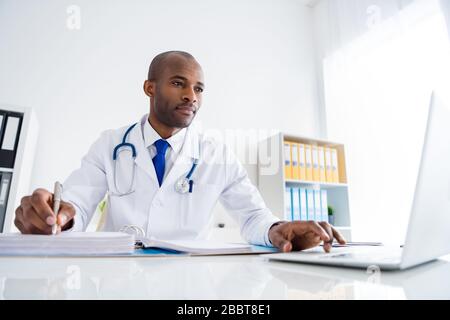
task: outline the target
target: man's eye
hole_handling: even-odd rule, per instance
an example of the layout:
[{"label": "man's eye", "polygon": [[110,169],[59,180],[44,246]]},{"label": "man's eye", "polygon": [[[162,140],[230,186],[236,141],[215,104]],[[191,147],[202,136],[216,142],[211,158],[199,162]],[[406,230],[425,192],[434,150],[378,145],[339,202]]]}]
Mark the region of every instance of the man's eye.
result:
[{"label": "man's eye", "polygon": [[172,84],[176,86],[182,86],[182,83],[179,81],[173,81]]},{"label": "man's eye", "polygon": [[196,88],[196,91],[202,93],[203,91],[203,89],[201,88]]}]

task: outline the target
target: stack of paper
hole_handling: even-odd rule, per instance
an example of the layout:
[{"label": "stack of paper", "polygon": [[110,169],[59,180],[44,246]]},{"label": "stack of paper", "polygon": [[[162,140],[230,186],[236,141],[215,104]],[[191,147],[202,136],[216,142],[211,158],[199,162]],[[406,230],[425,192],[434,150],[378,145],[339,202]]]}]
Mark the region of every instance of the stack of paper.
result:
[{"label": "stack of paper", "polygon": [[252,246],[247,244],[226,243],[207,240],[170,240],[148,239],[142,239],[141,242],[145,248],[159,248],[168,250],[172,250],[194,254],[206,254],[211,255],[218,254],[233,254],[248,253],[252,252]]},{"label": "stack of paper", "polygon": [[57,235],[25,235],[18,233],[0,234],[0,255],[43,255],[47,256],[56,255],[66,255],[70,256],[89,255],[102,255],[131,254],[134,250],[135,242],[134,235],[127,234],[119,232],[70,232]]}]

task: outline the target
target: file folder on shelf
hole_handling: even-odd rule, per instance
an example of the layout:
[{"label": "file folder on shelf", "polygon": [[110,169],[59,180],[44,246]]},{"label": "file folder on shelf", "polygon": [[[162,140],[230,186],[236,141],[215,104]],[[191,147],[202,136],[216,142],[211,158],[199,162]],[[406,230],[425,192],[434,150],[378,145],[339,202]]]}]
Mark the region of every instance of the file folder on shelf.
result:
[{"label": "file folder on shelf", "polygon": [[318,148],[316,145],[312,145],[311,149],[312,151],[312,159],[313,177],[313,181],[320,181],[319,164],[319,159]]},{"label": "file folder on shelf", "polygon": [[298,180],[300,179],[299,166],[299,161],[298,144],[296,143],[291,143],[292,164],[292,179]]},{"label": "file folder on shelf", "polygon": [[320,190],[314,190],[314,202],[315,220],[316,222],[322,221],[321,201],[321,197]]},{"label": "file folder on shelf", "polygon": [[312,154],[311,145],[305,144],[305,154],[306,172],[306,180],[309,181],[313,181],[313,177],[312,158]]},{"label": "file folder on shelf", "polygon": [[337,150],[333,148],[331,150],[331,154],[332,172],[332,182],[337,183],[339,182],[339,176],[338,161]]},{"label": "file folder on shelf", "polygon": [[326,182],[326,176],[325,169],[326,171],[325,164],[325,160],[324,147],[318,147],[319,161],[319,173],[320,179],[318,179],[322,182]]},{"label": "file folder on shelf", "polygon": [[326,182],[333,182],[332,162],[331,156],[331,152],[330,148],[326,147],[324,148],[325,152],[325,166]]},{"label": "file folder on shelf", "polygon": [[285,178],[288,179],[292,179],[292,158],[291,147],[291,143],[287,142],[284,142],[284,158],[285,162],[284,164],[285,174]]},{"label": "file folder on shelf", "polygon": [[299,160],[299,179],[302,180],[307,180],[306,177],[306,170],[305,151],[305,145],[303,144],[298,144]]},{"label": "file folder on shelf", "polygon": [[300,210],[301,214],[300,219],[302,221],[307,221],[308,219],[307,203],[306,196],[306,189],[302,188],[299,189],[300,203]]},{"label": "file folder on shelf", "polygon": [[292,194],[293,204],[293,208],[292,206],[293,211],[293,215],[292,220],[295,221],[300,221],[301,219],[300,214],[301,214],[300,210],[300,206],[299,189],[298,188],[294,188],[292,189],[293,195]]},{"label": "file folder on shelf", "polygon": [[292,200],[293,202],[292,193],[292,188],[288,187],[286,187],[285,190],[285,207],[284,220],[288,221],[292,221],[292,211],[293,205]]},{"label": "file folder on shelf", "polygon": [[321,220],[324,221],[329,222],[328,215],[328,207],[327,194],[327,190],[321,190],[320,199],[321,197],[321,216],[322,216]]},{"label": "file folder on shelf", "polygon": [[315,217],[314,200],[314,190],[310,189],[307,189],[306,192],[307,204],[308,220],[315,221]]}]

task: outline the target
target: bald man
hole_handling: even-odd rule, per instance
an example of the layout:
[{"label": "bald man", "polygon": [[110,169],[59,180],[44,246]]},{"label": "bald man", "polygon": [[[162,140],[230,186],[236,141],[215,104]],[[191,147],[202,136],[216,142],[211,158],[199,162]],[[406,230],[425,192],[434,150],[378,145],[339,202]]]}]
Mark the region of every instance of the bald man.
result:
[{"label": "bald man", "polygon": [[107,196],[107,210],[103,231],[118,231],[124,226],[137,226],[149,236],[164,239],[205,239],[212,219],[212,210],[219,199],[232,217],[239,222],[242,236],[251,244],[277,247],[284,252],[309,249],[322,244],[326,253],[331,250],[333,239],[344,245],[345,239],[335,228],[326,222],[300,221],[291,222],[281,221],[268,209],[255,186],[251,183],[243,166],[226,146],[202,135],[190,126],[201,106],[205,87],[204,75],[201,66],[191,54],[181,51],[169,51],[157,55],[150,64],[148,78],[143,84],[144,93],[149,97],[150,111],[136,123],[113,130],[105,131],[91,147],[83,159],[80,168],[74,171],[64,183],[63,201],[58,216],[52,210],[53,194],[45,189],[36,189],[31,196],[22,197],[21,205],[16,209],[15,225],[24,234],[51,234],[53,224],[57,224],[58,232],[85,231],[100,201]]}]

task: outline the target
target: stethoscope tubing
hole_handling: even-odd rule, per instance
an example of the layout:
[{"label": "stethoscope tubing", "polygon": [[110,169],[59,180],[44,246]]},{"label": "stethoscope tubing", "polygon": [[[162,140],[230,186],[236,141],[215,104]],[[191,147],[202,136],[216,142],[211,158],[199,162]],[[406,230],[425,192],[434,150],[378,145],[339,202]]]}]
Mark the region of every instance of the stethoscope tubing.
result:
[{"label": "stethoscope tubing", "polygon": [[[132,180],[129,190],[123,193],[120,191],[117,185],[117,155],[121,152],[120,148],[130,147],[132,154],[132,158],[135,159],[137,155],[136,147],[131,143],[126,142],[128,136],[131,131],[137,124],[137,122],[129,127],[126,131],[124,135],[121,143],[116,146],[113,151],[114,171],[114,186],[117,192],[113,194],[119,196],[124,196],[130,194],[134,192],[133,188],[135,180],[135,165],[133,165]],[[175,186],[180,185],[185,181],[189,184],[189,188],[187,190],[180,188],[175,187],[175,190],[181,194],[186,193],[192,193],[194,181],[191,178],[196,169],[198,164],[198,160],[194,158],[193,164],[186,176],[181,178],[176,182]]]}]

